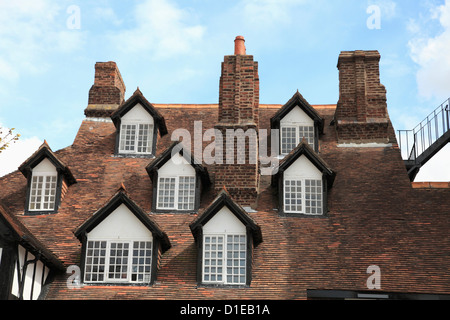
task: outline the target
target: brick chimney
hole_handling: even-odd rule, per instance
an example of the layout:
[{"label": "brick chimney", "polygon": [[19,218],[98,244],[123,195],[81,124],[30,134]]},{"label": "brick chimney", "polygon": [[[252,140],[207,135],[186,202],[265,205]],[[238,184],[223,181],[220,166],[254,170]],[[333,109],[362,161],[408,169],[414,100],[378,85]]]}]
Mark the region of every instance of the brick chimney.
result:
[{"label": "brick chimney", "polygon": [[[235,38],[235,48],[234,55],[228,55],[224,57],[224,61],[221,66],[221,74],[219,88],[219,99],[218,124],[214,127],[221,132],[223,137],[223,144],[216,144],[216,152],[222,151],[223,157],[223,164],[216,164],[215,187],[216,192],[220,192],[225,187],[231,196],[240,204],[246,206],[253,206],[256,202],[259,181],[258,166],[258,129],[259,87],[258,63],[253,60],[253,55],[246,55],[245,40],[241,35]],[[234,147],[227,146],[227,133],[234,132],[237,137],[234,142]],[[239,138],[245,142],[245,146],[238,147]],[[234,160],[232,164],[228,161],[231,155]],[[238,161],[244,158],[244,163]]]},{"label": "brick chimney", "polygon": [[340,54],[338,61],[339,77],[339,99],[335,116],[339,143],[367,143],[371,142],[384,143],[388,142],[388,130],[389,118],[387,110],[386,88],[380,83],[379,67],[380,55],[378,51],[345,51]]},{"label": "brick chimney", "polygon": [[235,38],[235,54],[231,55],[225,56],[222,65],[219,94],[219,122],[226,124],[237,124],[258,125],[259,88],[258,63],[254,61],[252,55],[246,55],[245,40],[241,35]]},{"label": "brick chimney", "polygon": [[109,61],[111,62],[97,62],[95,65],[95,76],[94,83],[89,92],[88,106],[85,110],[85,115],[89,117],[109,117],[124,101],[124,97],[126,88],[119,70],[115,62]]}]

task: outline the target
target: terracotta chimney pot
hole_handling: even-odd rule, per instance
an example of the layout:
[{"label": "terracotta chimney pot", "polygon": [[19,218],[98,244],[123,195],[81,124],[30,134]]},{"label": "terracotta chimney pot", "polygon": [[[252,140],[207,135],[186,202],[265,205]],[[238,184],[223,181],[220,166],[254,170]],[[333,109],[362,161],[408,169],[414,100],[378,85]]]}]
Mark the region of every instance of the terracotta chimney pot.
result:
[{"label": "terracotta chimney pot", "polygon": [[235,55],[246,55],[245,42],[245,40],[243,36],[237,36],[235,39]]}]

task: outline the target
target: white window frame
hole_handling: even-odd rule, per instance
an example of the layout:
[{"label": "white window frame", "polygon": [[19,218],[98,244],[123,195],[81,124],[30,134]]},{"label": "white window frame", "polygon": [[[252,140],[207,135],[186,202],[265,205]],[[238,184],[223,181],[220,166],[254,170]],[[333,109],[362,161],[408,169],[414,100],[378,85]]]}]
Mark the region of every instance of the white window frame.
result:
[{"label": "white window frame", "polygon": [[[31,211],[54,211],[56,204],[56,196],[58,185],[58,174],[53,172],[50,173],[40,172],[39,173],[33,174],[31,178],[29,199],[28,210]],[[42,178],[41,187],[38,189],[37,185],[39,181],[34,182],[35,178],[37,179]],[[33,209],[31,208],[33,204],[39,204],[41,208],[37,209],[36,206]],[[48,183],[53,184],[54,182],[54,188],[52,187],[48,188],[47,185]],[[40,197],[40,201],[33,200],[33,198],[38,198],[36,197]],[[46,194],[48,190],[50,190],[50,194]],[[46,204],[49,208],[44,208]],[[36,183],[36,187],[34,187],[35,182]],[[46,202],[46,197],[48,199]],[[53,190],[53,194],[51,193]],[[47,180],[50,179],[50,181]]]},{"label": "white window frame", "polygon": [[[323,181],[319,179],[309,178],[296,178],[285,178],[283,182],[283,209],[285,213],[296,214],[301,214],[318,216],[323,215],[324,209]],[[300,200],[301,204],[301,210],[286,209],[288,199],[291,200]],[[288,186],[287,181],[292,182],[301,183],[300,190],[301,191],[295,190],[295,193],[291,190],[287,191]],[[288,192],[291,194],[296,193],[300,193],[301,198],[299,199],[297,198],[287,197]],[[316,204],[314,207],[311,202],[315,202]],[[315,186],[313,186],[311,182],[314,182]],[[315,192],[311,192],[314,187]],[[311,199],[313,195],[316,199]],[[318,188],[319,192],[316,192]],[[292,203],[288,204],[292,206]]]},{"label": "white window frame", "polygon": [[[202,264],[202,283],[206,284],[237,285],[241,286],[247,284],[247,258],[248,254],[247,249],[247,235],[244,233],[209,233],[203,235]],[[209,241],[207,241],[207,238],[217,238],[217,240],[222,239],[222,243]],[[236,238],[238,238],[239,242],[235,243]],[[230,244],[230,236],[233,240]],[[222,250],[218,247],[222,244]]]},{"label": "white window frame", "polygon": [[0,247],[0,265],[1,267],[2,253],[3,249],[4,248]]},{"label": "white window frame", "polygon": [[[303,137],[304,136],[300,137],[300,133],[301,129],[307,127],[310,131],[312,128],[312,136],[309,136],[305,137],[309,145],[315,150],[315,143],[316,139],[315,134],[315,129],[314,125],[299,123],[297,124],[289,124],[281,125],[280,128],[280,152],[283,156],[288,154],[302,141]],[[295,139],[293,148],[289,150],[286,150],[283,146],[283,139],[285,139],[284,134],[284,129],[294,129],[295,133],[294,135]]]},{"label": "white window frame", "polygon": [[[150,122],[138,121],[122,121],[120,126],[119,147],[119,153],[124,154],[131,154],[144,155],[153,154],[154,125]],[[138,151],[139,145],[142,140],[142,134],[140,134],[141,127],[142,126],[148,126],[147,146],[147,151]],[[134,139],[127,140],[127,126],[134,126]],[[133,149],[126,150],[127,142],[133,142]]]},{"label": "white window frame", "polygon": [[[116,239],[112,240],[100,239],[87,240],[86,247],[84,277],[84,282],[90,284],[108,283],[137,284],[146,284],[151,283],[153,258],[153,241],[148,239],[124,240]],[[111,272],[110,270],[118,261],[119,259],[126,259],[126,263],[120,262],[121,265],[126,267],[126,271],[120,271],[126,276],[123,278],[110,278],[110,273],[118,273],[117,271]],[[122,256],[112,256],[112,250],[121,250],[112,246],[117,244],[128,245],[128,256],[125,258]],[[99,255],[95,256],[90,254],[89,243],[100,243],[98,250],[104,250],[104,255]],[[88,276],[96,274],[98,276],[102,276],[102,280],[96,280],[88,279]],[[95,272],[90,268],[96,267],[102,270]],[[96,263],[96,259],[103,259],[103,264],[101,260]],[[142,280],[138,280],[140,275],[142,275]],[[102,243],[105,244],[104,248],[101,247]],[[132,279],[135,274],[137,279]],[[144,243],[145,248],[140,247]],[[135,249],[136,243],[139,247]],[[134,256],[137,250],[138,255]],[[114,265],[111,262],[115,259]],[[139,270],[140,268],[144,268],[143,271]],[[141,255],[143,250],[145,255]],[[97,248],[91,248],[94,250]]]},{"label": "white window frame", "polygon": [[[191,211],[195,210],[196,194],[196,175],[180,175],[178,176],[164,176],[158,177],[156,209],[161,210]],[[173,197],[174,199],[173,206],[168,207],[160,206],[160,200],[162,190],[161,185],[162,179],[174,179],[174,192]],[[193,195],[188,195],[188,205],[192,205],[188,209],[180,208],[178,207],[183,204],[184,206],[185,202],[179,202],[180,193],[183,191],[189,191],[187,192],[193,191]],[[193,189],[180,190],[180,180],[186,178],[193,179],[193,183],[194,187]]]}]

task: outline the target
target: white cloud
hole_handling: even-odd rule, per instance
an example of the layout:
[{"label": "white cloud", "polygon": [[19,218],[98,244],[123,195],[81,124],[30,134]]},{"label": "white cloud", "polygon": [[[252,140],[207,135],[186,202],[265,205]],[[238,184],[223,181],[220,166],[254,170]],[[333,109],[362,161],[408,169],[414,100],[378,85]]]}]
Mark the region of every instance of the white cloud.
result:
[{"label": "white cloud", "polygon": [[446,182],[450,181],[450,144],[445,147],[426,163],[420,170],[415,180],[417,182]]},{"label": "white cloud", "polygon": [[389,20],[395,17],[397,13],[397,3],[391,0],[370,0],[372,1],[368,1],[368,5],[375,5],[379,7],[381,12],[381,19],[384,20]]},{"label": "white cloud", "polygon": [[[446,0],[445,4],[431,10],[431,18],[438,21],[443,30],[440,34],[432,36],[421,35],[414,38],[409,42],[410,54],[412,59],[419,67],[416,77],[417,81],[419,94],[427,99],[436,98],[443,101],[450,96],[450,79],[448,75],[450,74],[450,56],[448,53],[450,50],[450,0]],[[409,29],[419,33],[422,28],[418,26],[418,22],[410,23]]]},{"label": "white cloud", "polygon": [[32,137],[25,139],[20,139],[14,142],[15,143],[11,142],[7,148],[0,153],[0,177],[1,177],[18,169],[18,167],[34,153],[39,147],[42,143],[42,141],[36,137]]},{"label": "white cloud", "polygon": [[2,71],[0,77],[10,80],[16,81],[23,75],[41,73],[47,69],[46,61],[50,53],[59,52],[66,52],[80,47],[82,40],[82,33],[74,30],[68,30],[66,24],[66,19],[69,17],[64,7],[58,2],[54,0],[17,0],[15,1],[0,1],[0,66]]},{"label": "white cloud", "polygon": [[391,78],[398,78],[406,76],[412,74],[413,70],[409,64],[405,60],[402,56],[394,53],[389,53],[384,55],[382,60],[380,62],[380,66],[383,70],[382,71],[384,76]]},{"label": "white cloud", "polygon": [[93,9],[93,11],[96,18],[96,19],[101,20],[107,21],[111,23],[116,26],[120,26],[123,22],[123,20],[119,18],[111,7],[97,7]]},{"label": "white cloud", "polygon": [[134,14],[134,20],[137,25],[133,28],[117,33],[111,35],[111,40],[118,44],[118,48],[128,53],[150,53],[153,58],[161,59],[178,55],[184,55],[195,50],[198,44],[202,39],[206,30],[204,26],[192,23],[193,18],[192,14],[189,10],[180,8],[168,0],[146,0],[135,7]]}]

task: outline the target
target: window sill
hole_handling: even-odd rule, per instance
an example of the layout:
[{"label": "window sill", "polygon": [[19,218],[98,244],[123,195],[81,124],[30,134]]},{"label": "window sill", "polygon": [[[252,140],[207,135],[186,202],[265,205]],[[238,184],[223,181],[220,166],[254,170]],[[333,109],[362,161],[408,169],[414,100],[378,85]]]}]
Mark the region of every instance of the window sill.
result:
[{"label": "window sill", "polygon": [[240,285],[222,284],[212,284],[200,283],[202,284],[198,284],[196,288],[207,288],[212,289],[210,288],[225,289],[246,289],[250,288],[250,285]]},{"label": "window sill", "polygon": [[155,209],[150,213],[155,214],[168,214],[193,215],[198,213],[198,210],[184,210],[166,209]]},{"label": "window sill", "polygon": [[153,286],[153,284],[143,283],[142,284],[138,283],[116,283],[110,282],[106,283],[82,283],[81,286],[83,287],[98,288],[109,287],[107,288],[116,287],[129,287],[144,288]]},{"label": "window sill", "polygon": [[288,213],[281,211],[279,212],[279,216],[286,217],[306,218],[313,218],[311,219],[318,218],[326,218],[329,216],[326,214],[315,214],[297,213]]},{"label": "window sill", "polygon": [[25,210],[24,213],[25,216],[34,216],[51,215],[56,214],[59,212],[56,210],[39,210],[35,211]]},{"label": "window sill", "polygon": [[114,154],[113,157],[120,158],[155,158],[155,155],[151,154],[126,154],[120,153],[118,154]]}]

